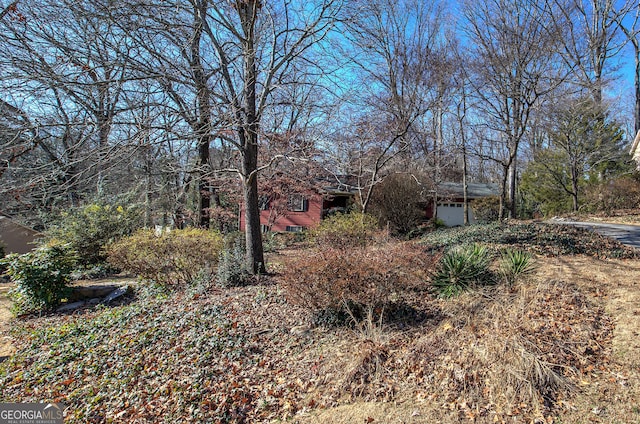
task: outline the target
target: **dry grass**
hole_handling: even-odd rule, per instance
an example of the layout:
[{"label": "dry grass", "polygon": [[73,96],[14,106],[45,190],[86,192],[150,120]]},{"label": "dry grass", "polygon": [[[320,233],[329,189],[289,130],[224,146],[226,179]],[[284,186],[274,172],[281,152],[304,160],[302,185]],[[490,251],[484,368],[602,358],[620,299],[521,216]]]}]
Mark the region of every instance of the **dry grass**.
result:
[{"label": "dry grass", "polygon": [[640,423],[640,265],[640,261],[609,260],[605,261],[584,257],[547,259],[544,269],[540,273],[541,278],[553,278],[564,276],[577,284],[584,291],[601,300],[604,305],[606,313],[610,315],[615,323],[608,361],[599,364],[598,372],[580,382],[580,390],[571,404],[565,408],[560,415],[564,423]]},{"label": "dry grass", "polygon": [[[298,422],[311,423],[382,422],[387,423],[437,422],[446,423],[466,422],[489,423],[497,422],[632,423],[640,422],[640,344],[638,340],[640,293],[640,264],[636,261],[602,260],[580,257],[542,258],[535,277],[513,289],[503,288],[467,294],[450,302],[437,300],[441,317],[405,334],[392,333],[384,349],[365,346],[360,360],[371,365],[370,356],[386,359],[370,369],[371,378],[365,391],[359,385],[357,395],[337,406],[301,417]],[[390,387],[394,388],[393,396],[385,403],[375,392]]]}]

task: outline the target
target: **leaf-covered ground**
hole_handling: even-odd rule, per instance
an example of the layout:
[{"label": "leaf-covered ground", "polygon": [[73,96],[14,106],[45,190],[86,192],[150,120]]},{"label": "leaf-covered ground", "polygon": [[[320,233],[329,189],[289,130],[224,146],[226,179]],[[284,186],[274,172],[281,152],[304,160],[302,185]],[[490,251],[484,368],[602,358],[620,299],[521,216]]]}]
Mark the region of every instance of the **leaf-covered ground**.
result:
[{"label": "leaf-covered ground", "polygon": [[[261,284],[247,288],[195,290],[162,295],[141,291],[126,304],[85,310],[77,314],[15,320],[13,335],[17,353],[0,365],[0,401],[61,401],[68,405],[68,423],[271,422],[416,422],[549,422],[639,422],[640,345],[634,343],[634,323],[640,318],[636,303],[620,303],[625,299],[639,299],[640,265],[637,260],[604,260],[582,255],[539,258],[539,272],[531,279],[512,286],[489,287],[450,301],[430,297],[427,285],[410,296],[418,321],[388,323],[361,332],[346,328],[311,327],[309,313],[288,303],[278,283],[278,275],[261,280]],[[272,258],[273,269],[286,266],[287,258],[296,251]],[[587,240],[592,255],[602,257],[610,245],[594,246]]]},{"label": "leaf-covered ground", "polygon": [[508,224],[494,223],[483,225],[477,225],[461,228],[454,231],[447,229],[437,231],[425,237],[423,243],[432,248],[439,249],[465,243],[483,243],[504,246],[526,250],[540,255],[549,256],[574,255],[582,254],[600,258],[611,258],[630,259],[640,257],[638,251],[609,238],[583,228],[568,226],[539,223],[514,223]]}]

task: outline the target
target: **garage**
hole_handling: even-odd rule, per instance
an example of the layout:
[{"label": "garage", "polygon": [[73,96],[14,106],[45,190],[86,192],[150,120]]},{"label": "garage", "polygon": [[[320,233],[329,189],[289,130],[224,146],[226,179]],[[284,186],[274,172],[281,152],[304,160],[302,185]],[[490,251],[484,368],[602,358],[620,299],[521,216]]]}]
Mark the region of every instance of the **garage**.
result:
[{"label": "garage", "polygon": [[[448,227],[460,226],[464,225],[464,206],[462,202],[439,202],[437,206],[437,217],[442,220],[444,224]],[[473,215],[473,211],[471,207],[469,207],[469,223],[475,223],[475,219]]]}]

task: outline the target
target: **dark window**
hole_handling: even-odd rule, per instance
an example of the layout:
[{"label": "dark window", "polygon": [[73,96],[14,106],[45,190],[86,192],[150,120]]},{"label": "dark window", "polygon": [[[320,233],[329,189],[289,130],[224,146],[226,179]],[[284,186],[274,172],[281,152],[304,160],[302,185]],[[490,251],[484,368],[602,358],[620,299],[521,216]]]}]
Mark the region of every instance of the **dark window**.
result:
[{"label": "dark window", "polygon": [[270,201],[269,196],[263,195],[261,196],[260,196],[258,201],[259,205],[259,210],[263,211],[265,210],[269,210],[269,205]]},{"label": "dark window", "polygon": [[288,197],[288,210],[296,212],[304,212],[308,210],[308,200],[304,196],[299,194],[295,194]]},{"label": "dark window", "polygon": [[300,232],[304,231],[304,227],[302,226],[286,226],[286,231],[289,232]]}]

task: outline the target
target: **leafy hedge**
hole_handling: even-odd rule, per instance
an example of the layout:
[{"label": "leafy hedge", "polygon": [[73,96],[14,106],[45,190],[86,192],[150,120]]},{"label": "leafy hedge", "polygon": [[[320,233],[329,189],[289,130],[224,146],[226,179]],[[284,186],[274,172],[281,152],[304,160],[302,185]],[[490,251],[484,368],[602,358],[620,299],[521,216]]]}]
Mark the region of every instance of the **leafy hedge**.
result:
[{"label": "leafy hedge", "polygon": [[104,203],[92,203],[63,213],[57,223],[46,232],[47,237],[52,240],[67,244],[78,253],[80,265],[91,266],[103,263],[107,260],[106,246],[131,234],[141,226],[141,209],[135,206],[112,205]]},{"label": "leafy hedge", "polygon": [[16,287],[10,291],[10,296],[14,304],[13,306],[16,313],[25,313],[46,310],[51,310],[58,306],[68,293],[68,285],[71,280],[71,274],[76,264],[75,252],[67,245],[55,244],[47,244],[25,254],[10,254],[1,261],[7,268],[7,273]]},{"label": "leafy hedge", "polygon": [[356,212],[352,212],[347,214],[335,214],[322,221],[318,227],[311,234],[312,238],[316,245],[326,247],[341,249],[350,249],[354,247],[363,247],[369,245],[374,241],[379,230],[377,218],[371,215]]},{"label": "leafy hedge", "polygon": [[157,236],[153,230],[141,230],[132,235],[113,244],[107,249],[109,262],[114,266],[122,270],[139,276],[146,280],[163,285],[173,285],[183,283],[194,283],[206,270],[211,270],[217,265],[223,245],[223,237],[217,232],[191,228],[193,229],[173,230]]}]

